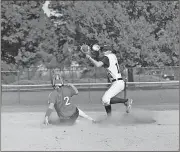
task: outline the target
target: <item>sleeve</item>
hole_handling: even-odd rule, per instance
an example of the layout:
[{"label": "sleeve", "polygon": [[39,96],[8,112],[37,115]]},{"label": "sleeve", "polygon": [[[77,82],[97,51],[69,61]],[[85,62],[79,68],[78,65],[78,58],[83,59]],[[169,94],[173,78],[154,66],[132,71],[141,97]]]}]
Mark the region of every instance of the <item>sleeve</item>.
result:
[{"label": "sleeve", "polygon": [[101,59],[101,63],[102,61],[104,65],[103,66],[104,68],[108,68],[109,66],[109,58],[106,56],[105,56]]},{"label": "sleeve", "polygon": [[71,97],[75,95],[76,94],[74,90],[74,89],[71,88]]},{"label": "sleeve", "polygon": [[71,97],[77,94],[78,92],[77,88],[74,86],[69,86],[70,91],[70,95]]},{"label": "sleeve", "polygon": [[48,97],[48,103],[51,104],[49,103],[54,103],[54,105],[56,101],[56,97],[57,93],[55,92],[51,92]]}]

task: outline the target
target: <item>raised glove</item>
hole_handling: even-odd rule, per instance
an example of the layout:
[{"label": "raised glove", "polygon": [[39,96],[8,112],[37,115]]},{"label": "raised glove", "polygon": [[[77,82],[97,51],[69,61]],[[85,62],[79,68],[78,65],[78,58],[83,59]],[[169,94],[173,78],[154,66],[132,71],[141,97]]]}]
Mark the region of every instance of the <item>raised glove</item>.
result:
[{"label": "raised glove", "polygon": [[88,46],[89,45],[83,44],[80,49],[83,54],[88,55],[86,54],[90,55],[90,47]]}]

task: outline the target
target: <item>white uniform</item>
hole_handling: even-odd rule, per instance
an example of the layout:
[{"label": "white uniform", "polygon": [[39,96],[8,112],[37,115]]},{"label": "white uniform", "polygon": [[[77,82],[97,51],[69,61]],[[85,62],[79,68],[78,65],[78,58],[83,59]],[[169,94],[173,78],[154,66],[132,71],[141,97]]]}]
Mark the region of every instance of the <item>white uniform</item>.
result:
[{"label": "white uniform", "polygon": [[117,80],[121,78],[122,78],[120,71],[120,70],[117,58],[115,54],[111,53],[107,55],[104,56],[108,57],[109,61],[109,67],[106,68],[109,78],[111,82],[112,83],[110,87],[105,93],[102,98],[103,105],[105,105],[105,106],[110,104],[110,99],[115,96],[123,90],[125,85],[123,80]]},{"label": "white uniform", "polygon": [[109,66],[110,67],[106,68],[108,75],[109,76],[111,81],[114,79],[122,78],[121,77],[121,75],[119,65],[117,59],[117,57],[113,54],[109,54],[104,56],[108,57],[109,61]]}]

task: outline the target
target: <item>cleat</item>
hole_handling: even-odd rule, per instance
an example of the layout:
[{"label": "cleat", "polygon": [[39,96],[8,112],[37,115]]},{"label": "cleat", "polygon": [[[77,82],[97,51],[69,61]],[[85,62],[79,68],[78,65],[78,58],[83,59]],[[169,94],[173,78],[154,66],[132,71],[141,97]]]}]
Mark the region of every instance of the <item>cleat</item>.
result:
[{"label": "cleat", "polygon": [[129,100],[125,103],[126,109],[126,113],[130,113],[131,108],[133,100],[131,99],[127,99]]}]

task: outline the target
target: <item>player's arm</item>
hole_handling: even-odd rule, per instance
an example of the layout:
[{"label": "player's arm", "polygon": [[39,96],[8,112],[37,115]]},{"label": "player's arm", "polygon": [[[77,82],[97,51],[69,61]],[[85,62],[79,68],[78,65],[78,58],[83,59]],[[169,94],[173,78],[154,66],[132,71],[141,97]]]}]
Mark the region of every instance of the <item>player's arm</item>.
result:
[{"label": "player's arm", "polygon": [[78,93],[78,89],[72,84],[68,84],[68,87],[69,85],[72,89],[71,94],[71,96],[79,94]]},{"label": "player's arm", "polygon": [[49,118],[54,108],[55,99],[53,99],[53,95],[55,94],[51,93],[49,96],[49,100],[48,101],[49,105],[46,111],[45,117],[45,121],[44,121],[47,126],[49,123]]},{"label": "player's arm", "polygon": [[49,124],[49,118],[52,112],[54,107],[54,103],[50,103],[48,109],[46,110],[45,119],[44,123],[47,125]]},{"label": "player's arm", "polygon": [[101,67],[105,64],[101,61],[97,61],[91,57],[91,56],[87,54],[86,57],[97,67]]}]

